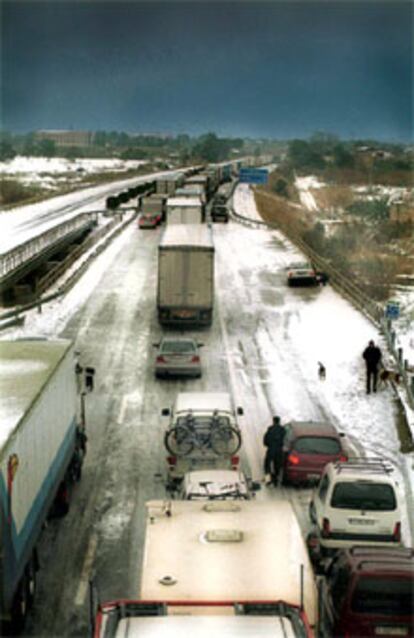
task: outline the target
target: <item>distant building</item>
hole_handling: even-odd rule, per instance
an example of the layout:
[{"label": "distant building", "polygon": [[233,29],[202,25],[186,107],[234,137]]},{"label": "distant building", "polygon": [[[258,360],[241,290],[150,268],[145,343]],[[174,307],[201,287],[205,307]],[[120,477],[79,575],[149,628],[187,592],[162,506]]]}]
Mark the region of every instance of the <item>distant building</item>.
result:
[{"label": "distant building", "polygon": [[61,148],[68,147],[86,147],[91,145],[93,140],[93,133],[88,131],[60,130],[40,130],[35,132],[35,139],[40,140],[49,140],[54,142],[56,146]]}]

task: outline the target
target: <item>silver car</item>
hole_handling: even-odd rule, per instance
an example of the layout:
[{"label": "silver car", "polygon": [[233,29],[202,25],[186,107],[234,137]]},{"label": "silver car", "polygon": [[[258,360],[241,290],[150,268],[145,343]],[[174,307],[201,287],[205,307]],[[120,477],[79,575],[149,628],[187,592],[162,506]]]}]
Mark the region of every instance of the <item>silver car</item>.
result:
[{"label": "silver car", "polygon": [[199,349],[203,344],[191,338],[169,337],[165,337],[158,343],[154,344],[158,349],[155,362],[155,376],[158,378],[168,376],[186,376],[201,377],[202,373],[200,355]]}]

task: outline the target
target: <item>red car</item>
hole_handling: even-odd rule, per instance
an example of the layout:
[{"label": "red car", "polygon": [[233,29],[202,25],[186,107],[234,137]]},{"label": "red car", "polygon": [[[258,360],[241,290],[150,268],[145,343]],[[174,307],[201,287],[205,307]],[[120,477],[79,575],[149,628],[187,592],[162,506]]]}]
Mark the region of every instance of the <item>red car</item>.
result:
[{"label": "red car", "polygon": [[334,426],[326,422],[317,422],[308,421],[304,422],[290,422],[285,426],[286,432],[284,442],[284,455],[282,475],[282,483],[295,485],[318,482],[325,466],[329,462],[348,460],[348,455],[344,445],[344,435],[338,432]]},{"label": "red car", "polygon": [[346,550],[340,550],[328,566],[326,573],[320,584],[320,625],[324,635],[339,637],[377,638],[410,637],[414,636],[414,550],[410,548],[354,547]]},{"label": "red car", "polygon": [[161,215],[149,214],[142,214],[139,219],[138,224],[139,228],[146,229],[150,228],[152,229],[157,227],[161,222]]}]

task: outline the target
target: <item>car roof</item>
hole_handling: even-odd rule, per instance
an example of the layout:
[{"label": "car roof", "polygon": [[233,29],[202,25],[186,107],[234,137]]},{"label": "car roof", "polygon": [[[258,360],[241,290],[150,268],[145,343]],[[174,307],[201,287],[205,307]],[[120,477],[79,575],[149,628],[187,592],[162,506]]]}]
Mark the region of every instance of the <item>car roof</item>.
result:
[{"label": "car roof", "polygon": [[344,555],[354,570],[393,572],[397,571],[410,573],[414,579],[414,552],[413,548],[397,547],[388,548],[384,547],[360,547],[356,546],[345,551]]},{"label": "car roof", "polygon": [[373,480],[395,484],[395,480],[392,475],[393,467],[385,461],[381,459],[359,458],[350,458],[345,462],[339,461],[328,463],[326,467],[326,472],[346,481],[373,481]]},{"label": "car roof", "polygon": [[322,436],[339,439],[339,435],[335,427],[331,424],[327,422],[301,421],[293,421],[287,424],[291,429],[293,436],[297,438],[299,437],[308,436],[312,437],[317,436]]}]

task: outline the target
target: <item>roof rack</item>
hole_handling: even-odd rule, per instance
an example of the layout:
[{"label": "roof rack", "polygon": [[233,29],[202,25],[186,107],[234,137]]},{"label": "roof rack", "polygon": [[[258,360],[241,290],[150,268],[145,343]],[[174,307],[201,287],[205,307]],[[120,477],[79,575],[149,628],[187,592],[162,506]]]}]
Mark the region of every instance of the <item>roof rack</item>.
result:
[{"label": "roof rack", "polygon": [[337,461],[333,464],[340,474],[340,472],[350,470],[350,471],[354,470],[358,471],[365,470],[372,472],[372,473],[389,474],[394,471],[394,467],[387,461],[381,457],[370,457],[366,458],[358,457],[349,457],[347,461]]}]

